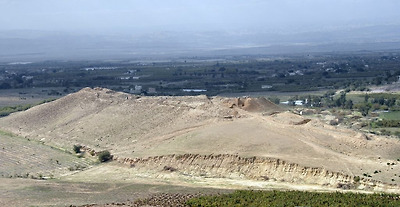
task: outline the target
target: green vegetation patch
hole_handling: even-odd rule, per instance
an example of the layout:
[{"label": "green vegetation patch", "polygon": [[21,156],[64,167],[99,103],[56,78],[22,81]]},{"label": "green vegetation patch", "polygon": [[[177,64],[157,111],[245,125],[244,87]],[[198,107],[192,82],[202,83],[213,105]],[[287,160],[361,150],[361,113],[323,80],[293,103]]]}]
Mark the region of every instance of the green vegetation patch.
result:
[{"label": "green vegetation patch", "polygon": [[380,98],[387,99],[391,99],[393,98],[399,100],[400,98],[400,94],[386,93],[371,93],[367,95],[370,96],[368,97],[375,99],[382,99]]},{"label": "green vegetation patch", "polygon": [[106,162],[112,159],[113,156],[111,155],[109,151],[105,150],[107,151],[103,151],[98,154],[98,158],[100,162]]},{"label": "green vegetation patch", "polygon": [[9,115],[10,114],[15,112],[24,111],[32,107],[45,103],[50,102],[56,100],[54,99],[47,99],[35,104],[28,104],[24,105],[10,106],[0,107],[0,117],[4,117]]},{"label": "green vegetation patch", "polygon": [[380,113],[380,118],[387,120],[400,120],[400,111],[393,111],[391,112],[386,112]]},{"label": "green vegetation patch", "polygon": [[22,111],[26,110],[32,107],[31,103],[26,105],[22,105],[12,106],[1,107],[0,110],[0,117],[8,116],[10,114],[15,112]]},{"label": "green vegetation patch", "polygon": [[400,195],[392,194],[368,194],[346,193],[335,192],[335,193],[306,192],[302,191],[246,191],[237,191],[231,194],[220,195],[216,196],[205,196],[191,199],[185,203],[189,206],[264,206],[285,206],[289,207],[302,206],[336,207],[343,206],[350,206],[358,207],[363,206],[367,207],[374,206],[400,206]]}]

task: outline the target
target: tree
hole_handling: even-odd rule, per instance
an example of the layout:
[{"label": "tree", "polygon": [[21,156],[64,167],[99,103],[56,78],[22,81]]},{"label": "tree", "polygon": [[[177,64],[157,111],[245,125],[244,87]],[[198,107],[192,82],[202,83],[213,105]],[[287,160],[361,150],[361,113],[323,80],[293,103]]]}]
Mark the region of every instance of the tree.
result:
[{"label": "tree", "polygon": [[112,156],[109,151],[105,150],[106,151],[103,151],[99,153],[98,152],[98,157],[100,162],[106,162],[110,160],[111,158],[112,160]]},{"label": "tree", "polygon": [[355,106],[357,109],[358,107],[358,111],[361,112],[362,115],[365,116],[366,116],[371,108],[371,104],[369,103],[367,103],[363,102],[365,103],[360,103]]},{"label": "tree", "polygon": [[344,108],[348,109],[352,109],[353,108],[353,104],[352,100],[347,100],[344,105]]},{"label": "tree", "polygon": [[364,98],[364,102],[368,102],[369,99],[369,95],[367,94],[365,94]]},{"label": "tree", "polygon": [[339,98],[335,101],[335,105],[338,107],[340,107],[345,108],[346,100],[346,93],[342,92],[340,96],[340,98]]},{"label": "tree", "polygon": [[0,89],[9,89],[13,87],[8,83],[3,83],[1,84],[0,85]]},{"label": "tree", "polygon": [[82,146],[78,145],[74,145],[73,147],[73,151],[76,153],[80,153],[81,151]]}]

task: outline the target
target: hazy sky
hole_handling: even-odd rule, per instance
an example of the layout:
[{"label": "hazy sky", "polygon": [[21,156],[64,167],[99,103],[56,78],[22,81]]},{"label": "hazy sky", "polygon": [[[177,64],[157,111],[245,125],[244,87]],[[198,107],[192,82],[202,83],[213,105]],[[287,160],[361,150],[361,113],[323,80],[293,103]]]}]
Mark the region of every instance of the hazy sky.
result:
[{"label": "hazy sky", "polygon": [[302,30],[354,25],[400,24],[400,0],[113,0],[0,0],[0,30],[28,29],[41,30],[87,32],[106,32],[115,31],[120,32],[143,31],[175,31],[184,30],[197,31],[220,30],[250,30],[277,31]]}]

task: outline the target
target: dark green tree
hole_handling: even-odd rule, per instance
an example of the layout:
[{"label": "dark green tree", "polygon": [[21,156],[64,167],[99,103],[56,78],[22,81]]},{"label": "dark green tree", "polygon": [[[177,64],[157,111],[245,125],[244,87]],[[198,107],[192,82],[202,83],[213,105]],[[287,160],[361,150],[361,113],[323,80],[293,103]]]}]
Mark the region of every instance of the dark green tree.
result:
[{"label": "dark green tree", "polygon": [[82,146],[78,145],[74,145],[73,147],[73,151],[76,153],[80,153],[81,151]]},{"label": "dark green tree", "polygon": [[98,158],[100,162],[106,162],[112,159],[112,155],[111,154],[109,151],[106,150],[98,153]]}]

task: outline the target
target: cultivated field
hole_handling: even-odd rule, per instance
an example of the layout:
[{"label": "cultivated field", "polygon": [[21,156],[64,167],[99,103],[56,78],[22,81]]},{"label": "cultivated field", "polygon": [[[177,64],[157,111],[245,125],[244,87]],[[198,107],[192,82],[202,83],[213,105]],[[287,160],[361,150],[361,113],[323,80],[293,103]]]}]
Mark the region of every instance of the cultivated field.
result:
[{"label": "cultivated field", "polygon": [[59,98],[62,96],[58,95],[51,95],[51,91],[54,90],[60,91],[63,89],[59,88],[54,88],[48,87],[50,88],[32,88],[16,89],[0,90],[0,107],[12,106],[19,105],[36,104],[44,100],[51,99]]}]

